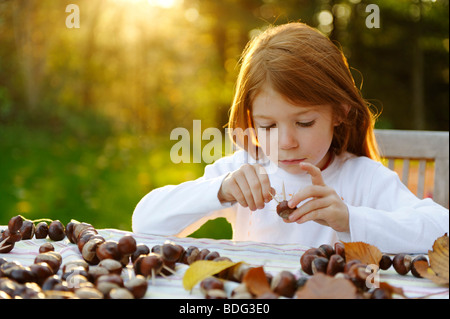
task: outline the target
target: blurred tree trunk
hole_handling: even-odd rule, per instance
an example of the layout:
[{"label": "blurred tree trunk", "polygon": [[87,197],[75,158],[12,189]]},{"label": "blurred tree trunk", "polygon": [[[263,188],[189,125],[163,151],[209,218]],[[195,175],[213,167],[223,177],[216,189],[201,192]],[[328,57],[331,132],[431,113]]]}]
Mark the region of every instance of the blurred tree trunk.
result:
[{"label": "blurred tree trunk", "polygon": [[425,116],[424,93],[424,79],[423,52],[420,42],[421,36],[421,22],[422,18],[421,16],[422,4],[420,0],[418,4],[420,12],[419,19],[413,26],[412,45],[412,66],[411,70],[412,74],[412,103],[414,123],[414,128],[420,130],[425,129],[425,125],[426,121]]},{"label": "blurred tree trunk", "polygon": [[47,36],[41,26],[37,25],[38,5],[37,1],[23,0],[17,0],[13,3],[14,7],[13,11],[14,35],[18,59],[20,65],[23,81],[27,110],[31,112],[35,111],[39,102],[41,85],[45,65],[47,48],[45,38]]}]

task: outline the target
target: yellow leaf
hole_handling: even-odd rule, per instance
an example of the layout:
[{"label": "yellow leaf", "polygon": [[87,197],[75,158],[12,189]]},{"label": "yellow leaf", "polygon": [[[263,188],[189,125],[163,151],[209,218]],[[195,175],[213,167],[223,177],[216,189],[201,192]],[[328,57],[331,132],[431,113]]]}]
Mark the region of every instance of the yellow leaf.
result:
[{"label": "yellow leaf", "polygon": [[222,261],[202,260],[198,260],[191,264],[189,268],[186,271],[183,277],[183,286],[186,290],[190,290],[198,283],[204,279],[208,277],[216,274],[228,268],[238,265],[243,262],[234,262],[226,260]]}]

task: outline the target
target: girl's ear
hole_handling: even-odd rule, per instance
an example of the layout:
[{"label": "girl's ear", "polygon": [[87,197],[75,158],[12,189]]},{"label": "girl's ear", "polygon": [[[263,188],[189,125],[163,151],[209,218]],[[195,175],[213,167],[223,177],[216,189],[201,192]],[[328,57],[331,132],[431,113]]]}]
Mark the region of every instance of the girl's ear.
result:
[{"label": "girl's ear", "polygon": [[[348,104],[341,104],[342,109],[344,117],[347,117],[350,110],[350,105]],[[334,126],[339,126],[344,120],[341,116],[337,116],[334,121]]]}]

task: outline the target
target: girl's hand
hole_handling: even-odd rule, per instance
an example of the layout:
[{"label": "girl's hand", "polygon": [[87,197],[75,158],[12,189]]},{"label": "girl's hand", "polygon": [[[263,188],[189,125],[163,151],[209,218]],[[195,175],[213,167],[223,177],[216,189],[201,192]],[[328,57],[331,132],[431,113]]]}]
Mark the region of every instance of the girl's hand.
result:
[{"label": "girl's hand", "polygon": [[248,207],[253,211],[264,208],[265,204],[272,200],[270,193],[275,194],[275,190],[271,188],[269,179],[267,173],[263,167],[257,164],[253,165],[245,164],[237,170],[229,174],[223,181],[218,194],[218,197],[221,202],[232,202],[236,201],[244,207]]},{"label": "girl's hand", "polygon": [[301,202],[307,199],[311,199],[296,209],[289,217],[288,222],[296,222],[300,224],[312,220],[320,224],[328,226],[339,232],[349,232],[349,224],[348,209],[346,205],[338,195],[333,188],[326,186],[324,182],[319,168],[309,163],[301,163],[300,167],[311,175],[312,185],[305,188],[295,193],[288,203],[289,207],[294,208]]}]

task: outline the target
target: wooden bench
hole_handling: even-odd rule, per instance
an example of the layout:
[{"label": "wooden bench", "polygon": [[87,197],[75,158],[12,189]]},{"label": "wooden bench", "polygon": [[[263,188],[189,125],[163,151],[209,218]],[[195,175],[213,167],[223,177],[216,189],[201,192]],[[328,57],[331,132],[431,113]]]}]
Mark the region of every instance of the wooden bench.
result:
[{"label": "wooden bench", "polygon": [[[448,208],[449,206],[449,132],[433,131],[382,130],[378,128],[375,133],[379,148],[381,157],[389,168],[399,172],[403,183],[408,186],[416,181],[411,181],[411,176],[412,166],[416,171],[418,166],[418,172],[417,189],[414,193],[420,198],[430,196],[425,191],[426,176],[430,171],[434,171],[434,184],[432,188],[431,194],[434,201]],[[401,168],[396,167],[401,164]]]}]

